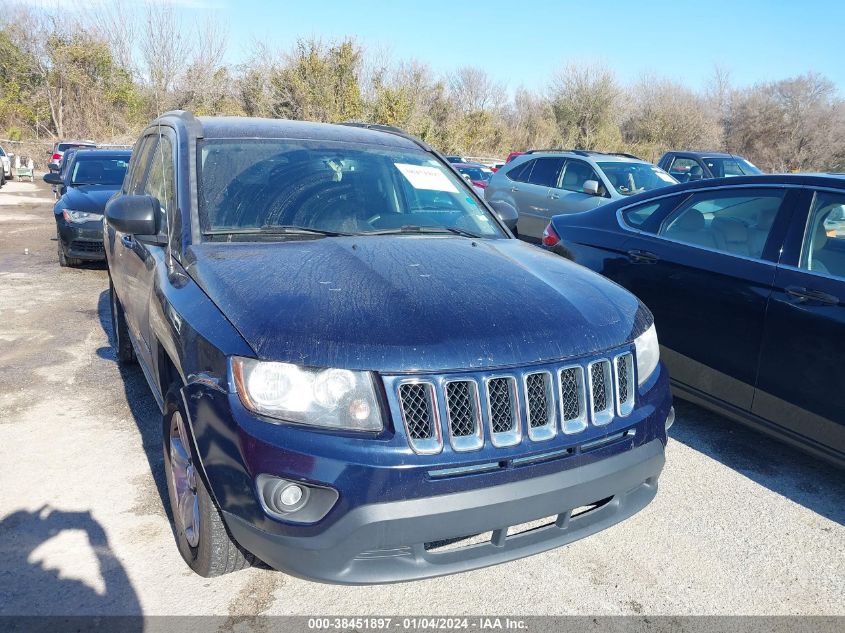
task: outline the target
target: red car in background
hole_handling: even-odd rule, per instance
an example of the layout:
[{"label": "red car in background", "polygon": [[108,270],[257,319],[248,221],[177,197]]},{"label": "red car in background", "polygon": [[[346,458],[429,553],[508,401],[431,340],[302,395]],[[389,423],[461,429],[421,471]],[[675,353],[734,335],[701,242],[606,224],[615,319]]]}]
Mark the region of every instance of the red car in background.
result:
[{"label": "red car in background", "polygon": [[506,164],[510,162],[515,158],[521,155],[525,154],[526,153],[522,151],[515,151],[510,153],[507,157],[505,162]]}]

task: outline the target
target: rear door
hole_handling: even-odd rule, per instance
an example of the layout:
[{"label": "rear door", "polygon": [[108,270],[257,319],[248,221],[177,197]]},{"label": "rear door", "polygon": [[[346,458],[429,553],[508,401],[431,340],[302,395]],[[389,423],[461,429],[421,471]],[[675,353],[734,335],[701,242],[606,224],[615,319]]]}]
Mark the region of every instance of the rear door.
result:
[{"label": "rear door", "polygon": [[792,197],[784,188],[732,187],[697,191],[687,196],[677,197],[677,206],[656,210],[640,205],[647,212],[638,232],[622,246],[628,260],[617,264],[613,278],[636,294],[653,312],[665,362],[675,383],[699,395],[710,395],[745,410],[751,410],[766,305],[776,271],[777,236],[783,232],[781,220],[791,207]]},{"label": "rear door", "polygon": [[781,263],[776,272],[772,296],[768,306],[761,353],[759,378],[753,408],[755,414],[804,438],[833,449],[841,454],[845,452],[845,399],[841,396],[845,382],[845,238],[845,233],[829,226],[828,219],[845,209],[845,191],[807,190],[791,224]]},{"label": "rear door", "polygon": [[545,157],[535,159],[526,183],[521,183],[518,188],[517,198],[519,215],[518,226],[520,236],[525,236],[536,242],[541,241],[543,231],[554,213],[552,209],[560,193],[556,188],[565,161],[564,157]]}]

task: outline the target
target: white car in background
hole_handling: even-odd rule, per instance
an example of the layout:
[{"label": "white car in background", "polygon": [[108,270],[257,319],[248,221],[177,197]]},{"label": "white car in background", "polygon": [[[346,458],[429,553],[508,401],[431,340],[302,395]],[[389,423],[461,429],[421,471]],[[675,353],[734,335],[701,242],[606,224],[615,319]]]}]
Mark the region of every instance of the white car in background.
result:
[{"label": "white car in background", "polygon": [[6,153],[4,149],[0,145],[0,167],[2,167],[2,174],[0,174],[0,187],[4,184],[6,180],[10,180],[12,177],[12,167],[11,156]]}]

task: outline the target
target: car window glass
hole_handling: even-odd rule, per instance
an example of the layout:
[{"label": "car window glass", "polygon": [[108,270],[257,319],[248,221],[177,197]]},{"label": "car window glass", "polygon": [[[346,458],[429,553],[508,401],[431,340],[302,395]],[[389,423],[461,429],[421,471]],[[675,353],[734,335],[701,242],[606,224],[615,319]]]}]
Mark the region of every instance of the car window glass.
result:
[{"label": "car window glass", "polygon": [[602,182],[596,174],[592,167],[583,161],[571,159],[567,160],[560,187],[566,190],[580,193],[584,193],[583,188],[585,182],[589,180],[593,180],[600,184],[600,194],[603,190]]},{"label": "car window glass", "polygon": [[506,174],[511,180],[522,182],[527,182],[533,167],[536,160],[530,160],[509,170]]},{"label": "car window glass", "polygon": [[540,158],[535,161],[535,165],[531,171],[528,181],[531,184],[547,187],[557,187],[559,174],[564,163],[564,158]]},{"label": "car window glass", "polygon": [[784,196],[784,189],[750,189],[741,191],[731,190],[704,192],[694,194],[662,223],[659,234],[671,239],[731,254],[755,258],[760,258]]},{"label": "car window glass", "polygon": [[845,194],[828,192],[817,192],[811,209],[801,255],[800,268],[824,274],[845,278]]},{"label": "car window glass", "polygon": [[144,138],[141,145],[140,150],[133,154],[132,164],[126,188],[126,193],[131,194],[141,194],[143,187],[144,177],[146,173],[150,154],[157,140],[155,136],[151,135]]},{"label": "car window glass", "polygon": [[703,170],[698,162],[693,158],[675,157],[669,168],[669,173],[680,182],[687,182],[693,180],[699,180],[703,179]]},{"label": "car window glass", "polygon": [[174,210],[176,205],[175,178],[172,144],[166,135],[161,135],[155,150],[151,155],[150,165],[143,193],[158,199],[162,214],[159,220],[160,232],[166,232],[166,220],[169,214]]}]

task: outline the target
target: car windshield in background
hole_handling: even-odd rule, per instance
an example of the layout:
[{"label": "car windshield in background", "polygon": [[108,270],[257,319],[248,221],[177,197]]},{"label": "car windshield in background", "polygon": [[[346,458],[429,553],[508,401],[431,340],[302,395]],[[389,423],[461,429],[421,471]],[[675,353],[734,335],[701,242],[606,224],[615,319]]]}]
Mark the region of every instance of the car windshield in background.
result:
[{"label": "car windshield in background", "polygon": [[748,161],[742,158],[705,158],[704,162],[713,174],[714,177],[727,177],[749,175],[758,175],[763,173],[760,169]]},{"label": "car windshield in background", "polygon": [[642,192],[667,186],[677,184],[677,180],[661,169],[646,163],[610,162],[598,162],[599,166],[618,193],[625,195],[634,195]]},{"label": "car windshield in background", "polygon": [[78,158],[72,165],[70,183],[74,185],[121,185],[128,165],[128,158]]},{"label": "car windshield in background", "polygon": [[492,170],[473,167],[462,167],[457,170],[463,175],[469,176],[470,179],[474,181],[489,181],[493,174]]},{"label": "car windshield in background", "polygon": [[96,147],[95,145],[74,143],[59,143],[57,147],[57,151],[64,152],[71,148],[92,148]]},{"label": "car windshield in background", "polygon": [[278,240],[338,234],[447,233],[481,237],[503,237],[504,233],[468,189],[468,185],[425,152],[349,143],[299,140],[211,139],[201,142],[199,150],[199,210],[202,233],[210,240]]}]

